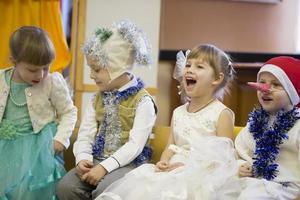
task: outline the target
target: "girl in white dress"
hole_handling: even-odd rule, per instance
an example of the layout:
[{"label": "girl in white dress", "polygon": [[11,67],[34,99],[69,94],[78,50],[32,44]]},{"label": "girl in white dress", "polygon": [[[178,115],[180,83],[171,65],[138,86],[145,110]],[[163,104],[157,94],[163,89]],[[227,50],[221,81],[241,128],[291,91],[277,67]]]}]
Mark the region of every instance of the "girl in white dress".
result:
[{"label": "girl in white dress", "polygon": [[145,200],[172,199],[188,200],[195,199],[229,199],[232,194],[231,187],[235,182],[234,178],[237,171],[237,166],[232,141],[233,137],[234,113],[217,99],[223,98],[225,90],[232,79],[234,72],[228,57],[223,51],[212,45],[201,45],[194,48],[186,57],[181,53],[181,57],[184,61],[182,65],[184,68],[183,72],[182,83],[186,93],[189,97],[188,102],[174,110],[171,125],[171,133],[166,148],[163,152],[160,161],[155,164],[145,164],[128,173],[121,179],[110,185],[97,199],[114,200],[137,200],[141,199]]}]

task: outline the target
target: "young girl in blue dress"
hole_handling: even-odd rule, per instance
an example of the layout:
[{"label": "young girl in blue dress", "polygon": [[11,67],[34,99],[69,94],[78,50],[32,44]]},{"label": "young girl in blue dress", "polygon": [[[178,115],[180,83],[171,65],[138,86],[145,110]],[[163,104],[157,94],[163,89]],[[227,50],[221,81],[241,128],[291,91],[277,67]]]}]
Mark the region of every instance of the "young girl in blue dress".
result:
[{"label": "young girl in blue dress", "polygon": [[10,58],[14,66],[10,68],[0,71],[0,175],[0,200],[16,200],[55,199],[55,184],[65,173],[63,165],[63,161],[59,154],[69,146],[69,138],[75,125],[77,117],[77,110],[73,103],[66,82],[60,73],[49,73],[49,68],[55,56],[54,48],[46,32],[38,27],[30,26],[24,26],[15,31],[12,35],[9,42],[11,56]]}]

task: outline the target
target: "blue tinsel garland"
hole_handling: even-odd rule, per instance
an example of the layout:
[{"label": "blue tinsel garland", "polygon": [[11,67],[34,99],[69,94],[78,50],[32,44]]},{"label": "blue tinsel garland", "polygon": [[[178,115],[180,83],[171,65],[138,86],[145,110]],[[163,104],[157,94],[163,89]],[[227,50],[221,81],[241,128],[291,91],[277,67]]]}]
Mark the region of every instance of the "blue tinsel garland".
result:
[{"label": "blue tinsel garland", "polygon": [[[105,136],[107,124],[106,120],[107,118],[106,112],[104,115],[104,119],[102,123],[102,127],[95,140],[95,145],[94,143],[92,151],[93,156],[97,157],[101,156],[104,150],[105,144]],[[121,92],[115,91],[112,93],[115,93],[116,99],[115,97],[113,104],[118,104],[122,101],[123,101],[136,94],[143,88],[144,88],[144,84],[142,80],[138,78],[137,81],[138,82],[136,86],[133,86]],[[152,156],[152,151],[151,147],[147,146],[145,146],[142,152],[137,156],[133,162],[136,166],[138,166],[150,160]],[[105,101],[106,100],[106,96],[111,92],[104,92],[102,93],[103,97],[103,101]],[[107,102],[103,104],[107,104]]]},{"label": "blue tinsel garland", "polygon": [[[136,94],[143,88],[144,88],[144,84],[142,80],[138,78],[137,81],[137,85],[135,86],[129,87],[129,88],[125,90],[120,92],[116,91],[115,90],[116,99],[115,97],[115,102],[113,103],[118,104],[122,101],[127,99],[131,96],[135,95]],[[109,92],[103,92],[103,99],[107,99],[104,97],[107,96]]]},{"label": "blue tinsel garland", "polygon": [[288,132],[294,125],[299,118],[298,112],[296,106],[291,110],[286,112],[282,110],[277,113],[275,121],[271,127],[268,126],[268,122],[270,118],[269,113],[262,108],[256,109],[249,114],[249,130],[252,134],[256,143],[256,148],[254,154],[254,158],[253,169],[254,177],[259,177],[264,178],[268,180],[272,180],[277,176],[278,170],[277,171],[278,164],[275,162],[279,154],[280,146],[284,141],[288,139]]}]

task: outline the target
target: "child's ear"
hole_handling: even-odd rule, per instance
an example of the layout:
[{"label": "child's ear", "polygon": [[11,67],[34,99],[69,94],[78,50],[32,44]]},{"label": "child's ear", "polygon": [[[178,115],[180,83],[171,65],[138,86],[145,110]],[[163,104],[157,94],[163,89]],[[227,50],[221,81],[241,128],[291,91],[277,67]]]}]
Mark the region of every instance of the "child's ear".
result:
[{"label": "child's ear", "polygon": [[11,56],[9,56],[9,60],[15,65],[16,64],[16,60]]},{"label": "child's ear", "polygon": [[220,72],[218,76],[216,76],[216,80],[211,83],[214,85],[219,85],[224,79],[224,73]]}]

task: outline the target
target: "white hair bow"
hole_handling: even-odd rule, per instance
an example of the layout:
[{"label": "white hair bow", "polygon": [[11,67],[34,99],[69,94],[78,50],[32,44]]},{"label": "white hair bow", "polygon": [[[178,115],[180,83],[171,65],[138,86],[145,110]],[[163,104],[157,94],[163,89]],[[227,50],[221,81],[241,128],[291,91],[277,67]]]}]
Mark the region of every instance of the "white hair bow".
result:
[{"label": "white hair bow", "polygon": [[173,74],[173,78],[180,82],[181,82],[183,75],[183,71],[185,67],[187,60],[187,56],[189,55],[190,51],[191,50],[187,50],[184,55],[183,51],[179,51],[176,56],[176,61],[175,68]]}]

